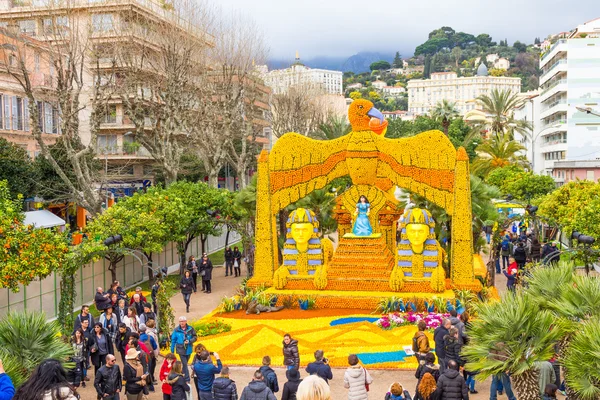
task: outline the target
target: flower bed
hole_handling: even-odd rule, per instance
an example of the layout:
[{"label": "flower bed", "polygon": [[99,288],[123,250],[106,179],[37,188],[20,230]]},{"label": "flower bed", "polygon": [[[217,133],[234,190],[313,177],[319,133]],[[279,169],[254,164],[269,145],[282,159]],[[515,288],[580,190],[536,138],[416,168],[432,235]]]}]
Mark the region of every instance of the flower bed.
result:
[{"label": "flower bed", "polygon": [[391,313],[384,315],[374,323],[382,329],[386,330],[408,325],[416,325],[419,321],[423,320],[427,323],[427,328],[432,330],[441,325],[443,319],[450,317],[450,314],[430,313],[415,313],[411,312],[405,313]]}]

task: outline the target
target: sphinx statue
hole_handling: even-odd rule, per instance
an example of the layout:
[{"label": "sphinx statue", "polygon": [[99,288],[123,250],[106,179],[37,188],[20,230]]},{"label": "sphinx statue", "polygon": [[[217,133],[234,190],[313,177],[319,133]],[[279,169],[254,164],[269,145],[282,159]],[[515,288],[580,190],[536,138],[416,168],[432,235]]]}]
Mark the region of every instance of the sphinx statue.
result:
[{"label": "sphinx statue", "polygon": [[332,249],[329,239],[323,239],[324,244],[319,237],[319,223],[314,213],[310,210],[299,208],[290,213],[289,217],[286,223],[287,232],[283,252],[283,265],[278,268],[275,272],[273,280],[274,286],[278,289],[284,288],[290,275],[309,277],[313,277],[315,287],[322,289],[327,285],[325,267]]},{"label": "sphinx statue", "polygon": [[390,278],[390,287],[396,291],[401,290],[405,281],[418,282],[428,282],[435,293],[445,290],[445,273],[443,267],[444,252],[435,237],[434,229],[436,224],[428,210],[417,208],[413,208],[405,211],[399,222],[401,233],[400,242],[397,246],[396,262]]}]

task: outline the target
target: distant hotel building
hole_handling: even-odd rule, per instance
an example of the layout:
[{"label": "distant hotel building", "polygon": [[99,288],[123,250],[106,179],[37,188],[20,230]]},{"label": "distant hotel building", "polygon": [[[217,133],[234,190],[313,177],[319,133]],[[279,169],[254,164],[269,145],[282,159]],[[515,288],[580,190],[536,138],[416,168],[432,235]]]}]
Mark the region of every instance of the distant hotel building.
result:
[{"label": "distant hotel building", "polygon": [[298,54],[296,54],[296,60],[289,68],[278,70],[266,71],[265,67],[258,67],[262,74],[265,84],[271,88],[274,94],[286,93],[292,87],[299,86],[315,88],[319,88],[323,90],[328,94],[339,95],[343,94],[342,83],[343,73],[338,71],[319,69],[313,69],[301,63]]},{"label": "distant hotel building", "polygon": [[454,102],[457,109],[462,115],[476,107],[475,99],[481,95],[489,95],[493,89],[508,90],[517,93],[521,91],[521,78],[488,76],[487,68],[482,62],[477,71],[477,75],[472,77],[458,77],[455,72],[431,73],[431,79],[422,80],[418,79],[408,81],[407,87],[408,91],[408,111],[417,114],[427,114],[442,100]]}]

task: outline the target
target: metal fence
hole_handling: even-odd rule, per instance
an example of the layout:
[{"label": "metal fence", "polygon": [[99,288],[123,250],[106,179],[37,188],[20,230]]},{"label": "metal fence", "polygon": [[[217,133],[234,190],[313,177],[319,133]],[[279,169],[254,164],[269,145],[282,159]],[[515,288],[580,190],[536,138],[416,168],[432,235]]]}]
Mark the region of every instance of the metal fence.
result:
[{"label": "metal fence", "polygon": [[[35,311],[44,311],[49,319],[55,318],[58,313],[58,305],[60,297],[60,275],[54,273],[40,281],[35,281],[27,286],[20,286],[20,291],[15,293],[7,289],[0,289],[0,318],[10,311],[24,310]],[[86,303],[92,303],[97,286],[102,286],[106,290],[110,287],[111,277],[107,260],[101,259],[96,262],[80,267],[76,274],[75,280],[76,296],[75,303],[77,308]],[[118,279],[123,287],[128,288],[136,285],[147,279],[147,268],[132,256],[126,256],[118,266],[116,273]],[[156,265],[169,267],[171,272],[180,266],[175,243],[169,243],[165,248],[162,253],[154,255],[153,260]],[[206,244],[206,251],[210,253],[215,252],[225,247],[225,233],[218,237],[209,237]],[[190,244],[187,255],[198,255],[202,252],[200,239],[196,238]],[[241,240],[240,235],[235,232],[230,232],[228,244],[236,243]]]}]

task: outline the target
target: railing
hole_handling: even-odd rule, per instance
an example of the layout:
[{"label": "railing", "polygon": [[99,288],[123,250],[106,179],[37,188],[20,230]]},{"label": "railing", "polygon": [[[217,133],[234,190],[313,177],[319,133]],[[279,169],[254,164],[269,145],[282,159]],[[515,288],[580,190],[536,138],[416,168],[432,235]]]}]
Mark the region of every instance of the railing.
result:
[{"label": "railing", "polygon": [[543,129],[552,128],[560,128],[567,123],[567,121],[562,119],[558,120],[554,120],[554,121],[543,124],[542,124],[541,128]]},{"label": "railing", "polygon": [[567,79],[559,79],[561,80],[557,80],[548,87],[541,92],[541,95],[543,95],[548,92],[556,86],[560,84],[565,84],[567,83]]},{"label": "railing", "polygon": [[567,104],[567,100],[565,99],[560,99],[549,104],[542,109],[541,112],[543,112],[547,111],[556,106],[562,104]]},{"label": "railing", "polygon": [[[86,7],[95,5],[108,6],[112,5],[119,6],[130,4],[135,4],[145,8],[159,17],[178,26],[183,30],[210,44],[214,43],[214,37],[205,32],[185,16],[181,16],[168,1],[144,0],[75,0],[70,3],[71,7]],[[7,5],[0,6],[0,10],[9,10],[12,8],[49,8],[55,0],[14,0]]]},{"label": "railing", "polygon": [[119,146],[117,145],[110,145],[108,146],[99,146],[97,149],[97,154],[104,156],[112,155],[121,156],[128,156],[149,157],[151,156],[148,150],[142,146],[128,145]]},{"label": "railing", "polygon": [[541,144],[541,147],[546,147],[552,145],[558,144],[567,143],[567,140],[565,139],[559,139],[561,140],[557,140],[544,142]]},{"label": "railing", "polygon": [[567,60],[565,59],[561,59],[556,62],[547,70],[540,76],[540,81],[551,73],[554,69],[560,65],[567,64]]},{"label": "railing", "polygon": [[566,43],[568,41],[565,39],[559,39],[555,44],[550,47],[550,48],[541,59],[542,64],[548,57],[552,52],[558,45]]}]

